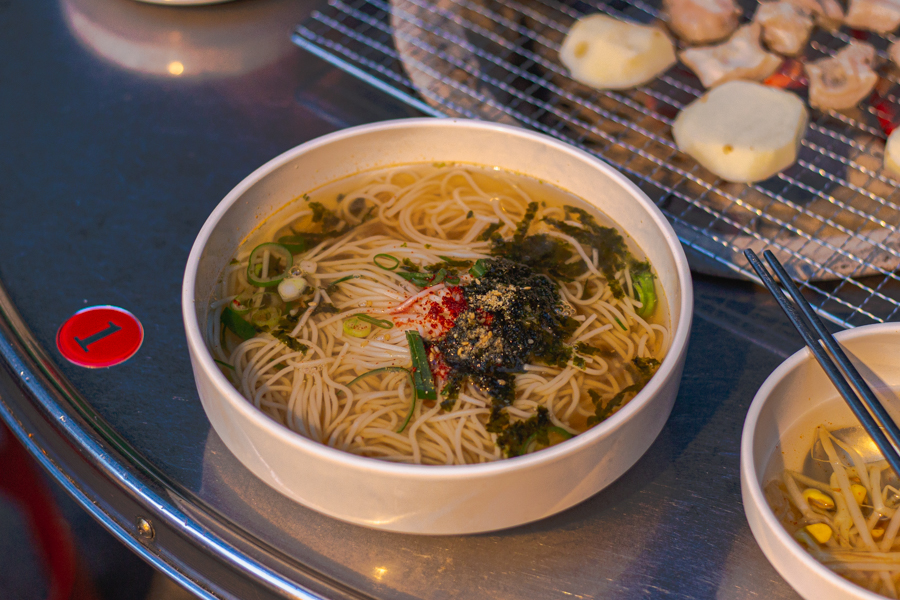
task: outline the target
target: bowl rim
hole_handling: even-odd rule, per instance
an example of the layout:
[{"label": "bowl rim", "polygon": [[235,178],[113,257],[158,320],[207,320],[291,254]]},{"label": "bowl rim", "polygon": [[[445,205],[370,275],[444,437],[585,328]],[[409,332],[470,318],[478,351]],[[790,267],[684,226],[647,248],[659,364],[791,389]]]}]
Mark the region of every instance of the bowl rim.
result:
[{"label": "bowl rim", "polygon": [[[806,362],[816,361],[808,347],[803,347],[781,363],[765,380],[755,395],[750,405],[741,434],[740,467],[742,475],[742,482],[747,481],[745,490],[752,500],[765,526],[774,534],[778,542],[790,550],[791,554],[807,567],[851,597],[875,600],[884,600],[885,597],[860,586],[842,577],[826,567],[805,550],[787,532],[777,519],[766,501],[753,456],[754,437],[762,409],[771,398],[772,391],[788,374]],[[838,332],[834,335],[838,341],[843,342],[890,333],[900,336],[900,323],[888,323],[872,324]],[[743,508],[746,516],[747,507]]]},{"label": "bowl rim", "polygon": [[[255,170],[234,187],[217,205],[205,222],[197,236],[189,254],[182,285],[182,312],[189,350],[195,359],[194,364],[205,372],[223,398],[245,418],[265,430],[281,442],[317,458],[374,473],[429,480],[448,480],[490,476],[529,469],[540,464],[555,462],[613,432],[647,404],[673,376],[686,349],[693,315],[693,287],[687,259],[673,228],[657,206],[633,183],[621,173],[591,154],[546,135],[510,125],[465,119],[425,117],[384,121],[347,128],[313,139],[281,153]],[[199,259],[211,235],[222,217],[246,191],[277,168],[301,155],[330,144],[360,135],[399,129],[466,128],[536,141],[572,159],[589,163],[627,191],[643,208],[663,238],[676,266],[681,302],[679,315],[669,315],[674,331],[667,354],[653,378],[632,400],[608,419],[572,439],[532,454],[485,463],[461,465],[415,465],[396,463],[355,455],[306,438],[271,419],[246,400],[215,364],[205,343],[203,330],[196,317],[194,292]],[[674,300],[666,299],[670,309]]]}]

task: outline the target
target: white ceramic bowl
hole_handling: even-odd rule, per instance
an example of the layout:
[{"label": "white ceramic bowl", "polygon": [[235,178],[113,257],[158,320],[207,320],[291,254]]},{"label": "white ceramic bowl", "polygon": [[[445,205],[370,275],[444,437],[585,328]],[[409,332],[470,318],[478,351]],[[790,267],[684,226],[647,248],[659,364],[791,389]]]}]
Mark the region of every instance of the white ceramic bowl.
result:
[{"label": "white ceramic bowl", "polygon": [[[785,580],[805,599],[880,599],[884,597],[857,586],[826,568],[803,549],[783,528],[765,501],[763,486],[786,469],[801,470],[812,445],[812,433],[817,425],[825,424],[830,430],[859,424],[808,349],[804,348],[782,363],[764,382],[751,404],[742,433],[741,450],[741,483],[744,508],[752,532],[765,555]],[[880,398],[893,398],[893,405],[886,406],[897,420],[896,396],[889,390],[900,388],[900,324],[890,323],[863,327],[838,333],[836,337]]]},{"label": "white ceramic bowl", "polygon": [[[189,351],[202,404],[216,432],[243,464],[270,486],[306,506],[339,519],[384,530],[431,534],[463,534],[506,528],[545,517],[576,504],[610,484],[635,463],[656,438],[671,411],[681,377],[692,316],[692,286],[687,262],[673,229],[652,202],[624,176],[588,154],[549,137],[506,125],[451,119],[410,119],[362,126],[327,135],[290,150],[259,168],[227,195],[205,223],[191,251],[183,283],[182,304]],[[475,163],[531,175],[582,197],[615,220],[646,253],[659,277],[674,333],[668,354],[647,387],[610,419],[571,440],[537,453],[489,464],[457,466],[425,466],[394,464],[344,453],[306,439],[264,416],[241,396],[215,365],[204,341],[207,307],[215,282],[242,240],[264,219],[303,192],[359,171],[396,164],[437,161]]]}]

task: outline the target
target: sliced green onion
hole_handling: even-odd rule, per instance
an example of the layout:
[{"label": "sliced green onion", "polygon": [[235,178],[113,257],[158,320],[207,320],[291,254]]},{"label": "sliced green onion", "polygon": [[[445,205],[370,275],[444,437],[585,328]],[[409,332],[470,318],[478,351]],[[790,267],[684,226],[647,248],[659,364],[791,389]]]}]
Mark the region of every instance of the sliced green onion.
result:
[{"label": "sliced green onion", "polygon": [[555,433],[565,439],[570,439],[574,437],[574,435],[568,431],[562,428],[556,426],[552,426],[547,429],[548,433]]},{"label": "sliced green onion", "polygon": [[[381,253],[383,254],[378,254],[373,257],[373,261],[375,265],[385,270],[394,271],[401,263],[401,261],[395,257],[389,254],[385,254]],[[388,261],[387,265],[393,265],[391,266],[386,266],[383,261]],[[378,260],[381,259],[381,262]]]},{"label": "sliced green onion", "polygon": [[214,358],[214,362],[224,367],[228,368],[232,370],[236,370],[235,367],[228,363]]},{"label": "sliced green onion", "polygon": [[428,272],[415,272],[397,271],[396,274],[419,287],[429,287],[443,282],[448,275],[448,271],[443,268],[434,273]]},{"label": "sliced green onion", "polygon": [[253,325],[259,328],[266,328],[270,329],[274,327],[280,318],[281,314],[279,310],[273,307],[265,307],[257,310],[252,313],[250,319]]},{"label": "sliced green onion", "polygon": [[[417,398],[413,388],[413,392],[412,401],[409,410],[403,422],[400,427],[397,431],[398,434],[403,432],[410,421],[415,409]],[[413,386],[413,379],[411,374],[409,378],[410,382],[410,385]]]},{"label": "sliced green onion", "polygon": [[[562,428],[555,426],[551,426],[546,429],[546,434],[555,433],[565,440],[572,439],[574,435]],[[522,444],[519,448],[518,456],[524,455],[526,452],[528,447],[538,436],[541,432],[535,432],[530,435]]]},{"label": "sliced green onion", "polygon": [[430,273],[411,272],[397,271],[396,274],[417,286],[418,287],[429,287],[434,279],[434,274]]},{"label": "sliced green onion", "polygon": [[342,324],[344,333],[352,337],[361,338],[366,337],[371,331],[372,325],[359,318],[359,315],[346,318]]},{"label": "sliced green onion", "polygon": [[306,238],[301,235],[289,235],[287,236],[283,236],[278,239],[278,243],[286,247],[292,254],[300,254],[306,252],[308,248]]},{"label": "sliced green onion", "polygon": [[251,309],[250,302],[254,296],[248,288],[236,296],[229,305],[230,309],[241,315],[248,313]]},{"label": "sliced green onion", "polygon": [[265,291],[261,290],[257,295],[262,295],[262,300],[257,308],[272,307],[280,310],[287,305],[278,293],[276,288],[275,290],[267,290]]},{"label": "sliced green onion", "polygon": [[[278,285],[277,290],[279,297],[285,302],[289,302],[297,300],[301,297],[308,286],[308,282],[304,277],[291,275],[281,280]],[[292,267],[291,272],[295,271],[298,267]]]},{"label": "sliced green onion", "polygon": [[398,372],[402,371],[409,375],[410,375],[409,370],[403,367],[395,366],[389,366],[375,369],[362,374],[346,384],[349,388],[363,379],[373,375],[385,372]]},{"label": "sliced green onion", "polygon": [[439,258],[450,267],[466,267],[472,264],[472,261],[468,260],[463,260],[455,259],[451,257],[439,255]]},{"label": "sliced green onion", "polygon": [[642,303],[642,307],[636,311],[638,315],[644,318],[650,316],[655,310],[657,303],[657,296],[654,283],[654,276],[648,271],[643,271],[632,278],[632,282],[636,299]]},{"label": "sliced green onion", "polygon": [[[256,247],[251,253],[248,264],[247,273],[248,281],[253,285],[260,287],[269,287],[276,286],[287,274],[293,263],[293,258],[290,250],[282,244],[276,243],[263,243]],[[267,276],[261,276],[261,270],[266,251],[269,253],[269,263]],[[279,261],[284,266],[279,270],[276,265]]]},{"label": "sliced green onion", "polygon": [[237,312],[226,306],[223,311],[221,317],[221,321],[227,329],[231,331],[242,339],[247,340],[256,336],[257,332],[256,328],[241,317]]},{"label": "sliced green onion", "polygon": [[538,432],[533,433],[522,443],[517,452],[517,455],[520,456],[527,454],[527,449],[531,443],[535,440],[538,435]]},{"label": "sliced green onion", "polygon": [[469,270],[469,274],[476,278],[481,277],[487,272],[487,265],[483,259],[477,259],[474,264]]},{"label": "sliced green onion", "polygon": [[399,372],[401,371],[406,373],[409,381],[412,395],[412,401],[408,412],[397,433],[402,433],[412,417],[415,407],[417,398],[415,385],[413,380],[413,376],[408,369],[402,367],[393,366],[389,367],[384,367],[372,370],[357,377],[347,384],[348,388],[364,378],[376,374],[386,372]]},{"label": "sliced green onion", "polygon": [[437,400],[437,393],[434,384],[433,378],[423,340],[417,331],[407,330],[406,335],[410,350],[413,366],[413,377],[415,385],[417,398],[428,400]]},{"label": "sliced green onion", "polygon": [[372,325],[385,329],[390,329],[394,327],[393,322],[387,320],[379,319],[373,317],[369,315],[363,314],[357,314],[356,317],[357,318]]},{"label": "sliced green onion", "polygon": [[616,317],[614,316],[613,318],[618,325],[620,326],[623,331],[627,331],[627,329],[623,323]]},{"label": "sliced green onion", "polygon": [[349,275],[334,281],[326,288],[327,292],[333,289],[339,284],[352,279],[360,277],[356,275]]}]

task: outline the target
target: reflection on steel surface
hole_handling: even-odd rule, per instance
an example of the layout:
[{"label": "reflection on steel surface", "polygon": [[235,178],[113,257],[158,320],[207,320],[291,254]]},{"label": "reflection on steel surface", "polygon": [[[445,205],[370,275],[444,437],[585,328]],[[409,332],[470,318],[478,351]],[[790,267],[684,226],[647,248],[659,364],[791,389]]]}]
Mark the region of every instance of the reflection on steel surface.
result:
[{"label": "reflection on steel surface", "polygon": [[[814,113],[796,164],[771,179],[751,185],[724,182],[676,149],[669,127],[677,112],[703,92],[698,79],[681,65],[653,81],[633,90],[600,92],[574,82],[557,61],[557,51],[568,26],[591,7],[581,3],[577,9],[546,0],[497,1],[493,0],[330,0],[327,8],[315,13],[297,29],[294,42],[397,96],[427,106],[435,113],[518,123],[564,139],[599,156],[622,170],[661,206],[686,244],[716,261],[727,271],[752,277],[741,254],[745,248],[773,250],[795,278],[801,279],[812,304],[825,316],[848,327],[892,319],[900,308],[900,277],[893,272],[900,264],[900,201],[892,178],[881,167],[885,136],[879,124],[884,108],[877,103],[848,111]],[[595,4],[601,12],[645,23],[659,19],[658,3],[615,1]],[[849,41],[849,35],[817,30],[806,53],[811,60],[829,54]],[[890,73],[878,93],[892,102],[897,77]],[[868,38],[884,60],[888,41],[873,34]]]},{"label": "reflection on steel surface", "polygon": [[[295,3],[266,0],[239,3],[218,7],[214,12],[204,7],[172,6],[154,6],[127,0],[61,0],[62,11],[69,29],[81,43],[104,59],[127,70],[158,76],[173,77],[224,77],[240,75],[271,64],[291,50],[289,26],[302,14],[302,8]],[[199,4],[193,0],[181,4]]]}]

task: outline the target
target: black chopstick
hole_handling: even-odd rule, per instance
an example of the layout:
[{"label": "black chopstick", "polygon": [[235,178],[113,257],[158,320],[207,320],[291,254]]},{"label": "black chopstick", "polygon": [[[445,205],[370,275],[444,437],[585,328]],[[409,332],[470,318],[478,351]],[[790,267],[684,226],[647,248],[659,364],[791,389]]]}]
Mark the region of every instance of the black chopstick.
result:
[{"label": "black chopstick", "polygon": [[[799,333],[823,369],[881,452],[896,474],[900,475],[900,456],[897,451],[900,446],[900,429],[886,411],[865,381],[810,306],[783,267],[771,251],[765,251],[764,256],[793,301],[789,302],[781,289],[754,252],[748,249],[744,253],[751,265]],[[859,397],[854,388],[860,393]]]}]

